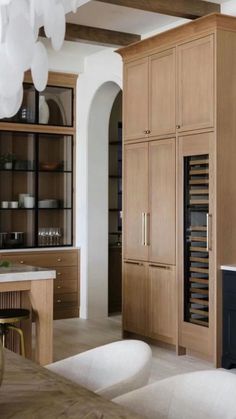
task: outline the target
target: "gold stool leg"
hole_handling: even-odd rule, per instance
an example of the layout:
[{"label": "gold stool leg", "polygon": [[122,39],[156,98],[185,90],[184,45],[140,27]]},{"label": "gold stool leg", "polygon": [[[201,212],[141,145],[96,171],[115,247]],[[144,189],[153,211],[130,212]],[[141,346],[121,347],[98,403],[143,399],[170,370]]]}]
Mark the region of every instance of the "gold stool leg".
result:
[{"label": "gold stool leg", "polygon": [[18,328],[15,326],[10,325],[9,324],[8,329],[16,331],[20,336],[21,344],[21,354],[24,358],[25,356],[25,350],[24,337],[22,329]]},{"label": "gold stool leg", "polygon": [[5,349],[5,346],[6,336],[4,332],[3,331],[2,338],[2,345]]}]

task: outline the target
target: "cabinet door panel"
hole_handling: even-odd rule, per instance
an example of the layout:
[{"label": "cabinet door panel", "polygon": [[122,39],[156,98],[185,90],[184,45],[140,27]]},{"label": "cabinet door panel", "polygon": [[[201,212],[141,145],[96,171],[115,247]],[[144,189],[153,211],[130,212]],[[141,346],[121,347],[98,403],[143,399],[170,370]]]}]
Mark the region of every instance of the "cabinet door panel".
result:
[{"label": "cabinet door panel", "polygon": [[144,243],[143,218],[142,214],[148,211],[148,143],[125,145],[124,164],[124,256],[126,259],[147,260],[148,256],[148,247]]},{"label": "cabinet door panel", "polygon": [[178,78],[179,88],[179,124],[181,130],[188,130],[212,127],[214,123],[214,114],[213,110],[214,96],[214,66],[213,35],[211,35],[206,37],[187,43],[178,47],[178,64],[179,74]]},{"label": "cabinet door panel", "polygon": [[145,131],[148,130],[148,59],[140,59],[125,66],[124,75],[124,136],[125,140],[130,139],[142,138],[145,134]]},{"label": "cabinet door panel", "polygon": [[166,134],[175,133],[176,122],[175,119],[175,49],[170,49],[150,57],[149,78],[149,122],[150,136],[154,136]]},{"label": "cabinet door panel", "polygon": [[149,261],[167,264],[175,264],[175,188],[175,139],[167,139],[169,140],[157,141],[150,143],[149,160],[149,174],[150,196],[150,240]]},{"label": "cabinet door panel", "polygon": [[141,263],[137,262],[125,261],[123,271],[123,329],[127,331],[144,335],[147,335],[147,268],[146,264]]},{"label": "cabinet door panel", "polygon": [[175,343],[176,339],[176,329],[177,325],[176,318],[176,295],[175,272],[175,267],[165,266],[154,266],[149,265],[149,289],[148,293],[149,297],[149,333],[151,337],[165,341],[168,343]]}]

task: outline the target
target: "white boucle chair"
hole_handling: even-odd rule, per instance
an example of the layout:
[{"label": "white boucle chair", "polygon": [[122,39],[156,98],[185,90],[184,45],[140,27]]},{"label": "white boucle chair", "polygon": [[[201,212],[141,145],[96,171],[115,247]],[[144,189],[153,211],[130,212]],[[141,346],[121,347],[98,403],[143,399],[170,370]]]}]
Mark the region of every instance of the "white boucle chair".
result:
[{"label": "white boucle chair", "polygon": [[179,375],[156,382],[117,398],[113,399],[113,401],[149,419],[236,419],[236,376],[224,370],[212,370],[210,371],[201,371]]},{"label": "white boucle chair", "polygon": [[152,354],[150,347],[146,343],[136,340],[124,340],[116,342],[110,343],[65,359],[46,366],[50,370],[87,388],[108,399],[111,399],[118,396],[138,388],[147,384],[150,375]]}]

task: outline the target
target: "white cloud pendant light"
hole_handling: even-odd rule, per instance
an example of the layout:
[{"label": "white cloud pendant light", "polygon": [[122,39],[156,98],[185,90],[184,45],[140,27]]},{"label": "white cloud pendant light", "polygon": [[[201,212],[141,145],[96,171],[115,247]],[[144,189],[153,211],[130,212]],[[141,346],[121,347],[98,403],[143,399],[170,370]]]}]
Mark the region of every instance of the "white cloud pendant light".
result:
[{"label": "white cloud pendant light", "polygon": [[[24,76],[24,71],[31,69],[32,77],[35,88],[39,91],[44,90],[47,84],[48,72],[48,59],[47,52],[43,44],[37,41],[39,26],[44,26],[45,32],[47,37],[51,38],[52,45],[55,50],[59,50],[63,43],[65,35],[65,10],[64,8],[65,1],[61,0],[0,0],[0,118],[13,116],[19,109],[21,105],[23,93],[22,85]],[[74,0],[69,0],[72,8],[76,4]],[[68,10],[67,2],[65,6]],[[77,0],[77,4],[81,2]],[[87,1],[82,0],[82,3]]]}]

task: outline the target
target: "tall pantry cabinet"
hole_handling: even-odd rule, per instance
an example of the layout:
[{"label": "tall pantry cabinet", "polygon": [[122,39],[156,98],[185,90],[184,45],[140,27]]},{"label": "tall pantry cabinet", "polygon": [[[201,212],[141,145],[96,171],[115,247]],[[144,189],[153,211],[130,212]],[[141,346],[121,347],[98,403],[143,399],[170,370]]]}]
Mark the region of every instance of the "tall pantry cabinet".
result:
[{"label": "tall pantry cabinet", "polygon": [[220,264],[235,263],[236,255],[236,218],[234,212],[236,200],[236,120],[235,116],[236,108],[236,19],[227,15],[213,14],[119,50],[124,62],[124,186],[123,218],[124,226],[123,249],[123,330],[175,345],[179,354],[192,353],[208,359],[220,366],[222,325],[221,283]]}]

